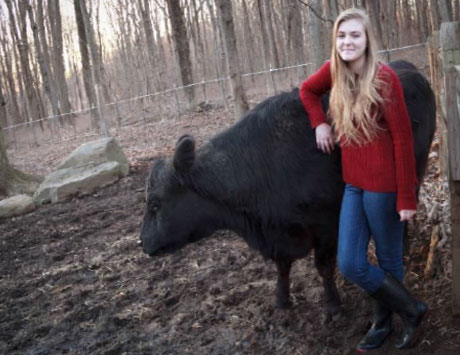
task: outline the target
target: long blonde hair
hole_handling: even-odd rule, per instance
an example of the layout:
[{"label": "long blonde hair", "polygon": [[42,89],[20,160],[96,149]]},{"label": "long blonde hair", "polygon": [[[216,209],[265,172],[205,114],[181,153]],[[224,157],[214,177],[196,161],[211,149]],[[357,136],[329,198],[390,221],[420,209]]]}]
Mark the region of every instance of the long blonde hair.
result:
[{"label": "long blonde hair", "polygon": [[[332,85],[329,111],[333,120],[333,125],[336,133],[342,144],[356,144],[361,145],[375,138],[380,128],[377,122],[380,104],[383,104],[383,99],[379,93],[384,83],[377,75],[379,64],[377,57],[377,44],[371,27],[369,17],[362,9],[352,8],[342,12],[336,20],[333,29],[331,64]],[[362,21],[366,37],[365,62],[358,80],[354,73],[341,58],[336,47],[338,29],[341,23],[351,19],[357,19]]]}]

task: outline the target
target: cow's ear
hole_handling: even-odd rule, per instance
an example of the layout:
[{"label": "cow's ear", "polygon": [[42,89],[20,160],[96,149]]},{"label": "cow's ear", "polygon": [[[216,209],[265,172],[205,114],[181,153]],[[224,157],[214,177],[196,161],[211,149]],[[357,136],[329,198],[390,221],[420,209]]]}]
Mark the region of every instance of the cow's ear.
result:
[{"label": "cow's ear", "polygon": [[174,157],[174,167],[177,171],[181,173],[185,173],[189,171],[193,165],[195,158],[195,142],[193,136],[185,135],[180,138],[176,144],[175,152]]}]

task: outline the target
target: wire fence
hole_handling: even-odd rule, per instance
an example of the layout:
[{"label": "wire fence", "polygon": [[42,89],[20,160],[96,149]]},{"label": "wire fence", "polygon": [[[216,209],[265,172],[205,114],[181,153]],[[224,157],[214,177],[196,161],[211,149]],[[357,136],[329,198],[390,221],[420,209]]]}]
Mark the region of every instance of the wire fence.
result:
[{"label": "wire fence", "polygon": [[[125,126],[140,124],[147,126],[165,119],[179,119],[191,110],[203,110],[212,106],[223,106],[228,110],[231,104],[231,100],[228,77],[200,81],[189,85],[173,87],[163,91],[141,95],[104,104],[102,111],[111,130],[119,130]],[[93,106],[88,108],[20,123],[3,128],[6,137],[7,145],[15,147],[25,144],[31,145],[52,144],[57,141],[66,141],[101,135],[99,127],[92,114],[100,107]],[[249,98],[254,101],[298,86],[312,72],[312,63],[301,64],[242,74],[244,86]],[[426,75],[428,71],[426,43],[422,43],[403,47],[379,51],[383,60],[387,61],[401,59],[409,60]],[[194,90],[195,106],[190,106],[186,90]]]}]

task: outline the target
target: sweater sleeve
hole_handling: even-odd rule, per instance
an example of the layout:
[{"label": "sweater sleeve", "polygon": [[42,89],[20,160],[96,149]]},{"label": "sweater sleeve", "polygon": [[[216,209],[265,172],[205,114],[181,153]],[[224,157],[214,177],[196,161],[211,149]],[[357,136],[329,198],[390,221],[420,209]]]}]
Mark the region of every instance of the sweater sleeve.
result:
[{"label": "sweater sleeve", "polygon": [[300,88],[300,99],[309,117],[312,128],[314,128],[323,123],[327,123],[327,116],[322,107],[321,96],[331,89],[332,81],[330,70],[330,61],[328,60],[318,71],[309,77],[302,84]]},{"label": "sweater sleeve", "polygon": [[387,81],[389,85],[383,110],[385,120],[389,128],[393,141],[396,170],[397,190],[397,211],[405,210],[416,210],[416,187],[417,183],[415,157],[413,141],[412,127],[405,102],[403,89],[398,77],[390,67],[384,66]]}]

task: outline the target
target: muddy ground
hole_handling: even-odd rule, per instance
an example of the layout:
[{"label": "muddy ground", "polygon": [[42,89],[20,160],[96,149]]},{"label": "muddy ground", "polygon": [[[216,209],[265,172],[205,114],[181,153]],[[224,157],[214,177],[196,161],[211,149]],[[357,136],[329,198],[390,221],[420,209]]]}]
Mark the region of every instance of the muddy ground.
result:
[{"label": "muddy ground", "polygon": [[[323,306],[321,283],[310,257],[295,264],[292,273],[292,309],[279,310],[274,307],[276,268],[272,262],[263,260],[257,252],[249,249],[241,238],[228,231],[217,232],[213,237],[188,246],[175,254],[152,259],[142,253],[138,237],[144,205],[143,187],[149,164],[160,151],[169,152],[183,130],[205,137],[231,123],[231,117],[222,123],[220,114],[200,114],[185,123],[164,123],[171,131],[154,130],[147,136],[134,132],[131,136],[150,145],[150,151],[128,144],[129,138],[118,137],[125,149],[130,149],[131,174],[119,182],[90,196],[76,198],[61,204],[43,206],[28,215],[0,221],[0,353],[15,354],[351,354],[369,325],[369,302],[362,292],[338,275],[337,282],[343,302],[343,314],[333,320],[326,317]],[[417,222],[412,226],[406,265],[406,283],[415,294],[428,302],[431,316],[424,323],[417,347],[400,354],[460,354],[460,320],[452,316],[450,305],[451,283],[450,238],[447,228],[442,228],[441,245],[436,249],[432,276],[425,280],[423,275],[428,254],[432,227],[428,222],[429,206],[421,206]],[[17,167],[42,172],[52,169],[64,152],[59,148],[54,155],[43,155],[42,164],[21,158],[24,152],[9,152]],[[441,183],[433,154],[423,201],[441,200],[442,207],[446,205],[438,187]],[[396,331],[376,354],[400,353],[393,348],[400,334],[401,324],[397,319]]]}]

